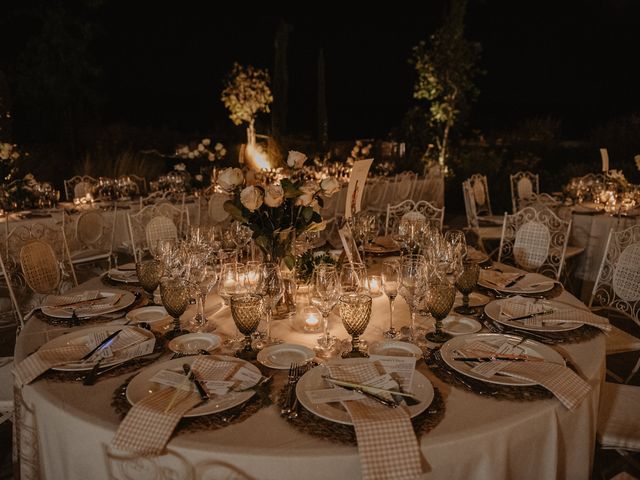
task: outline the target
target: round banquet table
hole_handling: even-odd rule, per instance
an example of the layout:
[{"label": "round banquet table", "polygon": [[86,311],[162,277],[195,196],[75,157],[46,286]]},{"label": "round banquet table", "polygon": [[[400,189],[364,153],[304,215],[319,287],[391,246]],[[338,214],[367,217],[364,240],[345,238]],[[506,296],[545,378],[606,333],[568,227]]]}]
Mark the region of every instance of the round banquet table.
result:
[{"label": "round banquet table", "polygon": [[[133,373],[127,373],[118,377],[106,378],[89,387],[77,382],[62,382],[40,378],[16,393],[18,441],[17,446],[24,478],[65,479],[146,479],[159,478],[192,479],[294,479],[361,478],[357,447],[334,443],[299,431],[281,417],[275,405],[263,408],[243,422],[215,430],[182,433],[171,438],[165,456],[140,458],[109,448],[120,421],[111,404],[113,392]],[[579,373],[592,387],[591,394],[573,411],[569,411],[555,398],[530,401],[497,400],[477,395],[442,382],[429,371],[421,359],[416,367],[428,377],[443,396],[446,410],[443,419],[434,429],[419,438],[426,478],[511,478],[526,479],[553,478],[588,479],[591,473],[600,387],[604,380],[605,342],[602,334],[586,342],[553,346],[575,365]],[[55,327],[33,317],[18,337],[15,355],[16,363],[49,340],[69,331],[66,327]],[[373,299],[372,319],[362,338],[370,342],[380,339],[388,324],[388,299],[381,296]],[[286,320],[274,321],[272,334],[288,342],[313,346],[317,335],[294,331]],[[224,337],[236,334],[227,306],[211,317],[218,326],[217,333]],[[396,326],[408,324],[408,309],[400,296],[396,304]],[[348,338],[338,318],[332,315],[329,328],[337,337]],[[280,390],[286,372],[280,371],[271,387],[272,398]],[[583,305],[565,291],[560,300]],[[95,278],[83,286],[95,288],[98,282]],[[207,303],[212,305],[220,299],[213,294]],[[185,312],[183,321],[193,317],[193,310]],[[421,325],[427,327],[429,322],[421,318]]]}]

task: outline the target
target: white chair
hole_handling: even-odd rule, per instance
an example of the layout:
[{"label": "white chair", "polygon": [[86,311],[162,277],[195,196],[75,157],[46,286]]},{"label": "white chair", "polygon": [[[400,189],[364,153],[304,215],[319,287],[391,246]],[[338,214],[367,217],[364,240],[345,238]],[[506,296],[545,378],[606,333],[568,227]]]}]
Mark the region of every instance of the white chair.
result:
[{"label": "white chair", "polygon": [[80,198],[86,196],[87,193],[92,193],[94,188],[98,183],[97,179],[88,175],[77,175],[69,179],[64,179],[64,187],[66,199],[71,202],[75,198]]},{"label": "white chair", "polygon": [[564,221],[548,208],[537,210],[531,207],[526,207],[513,215],[505,214],[498,258],[499,262],[510,262],[527,271],[533,271],[559,280],[565,261],[565,254],[571,226],[571,222]]},{"label": "white chair", "polygon": [[137,192],[134,194],[141,196],[147,194],[147,183],[146,178],[132,174],[127,175],[122,175],[116,180],[121,181],[125,181],[130,184],[136,186]]},{"label": "white chair", "polygon": [[105,211],[98,209],[93,209],[74,215],[63,214],[63,232],[72,265],[77,266],[83,264],[89,264],[106,261],[110,268],[114,244],[116,218],[117,220],[117,205],[111,211]]},{"label": "white chair", "polygon": [[[614,314],[610,316],[613,321],[616,316],[620,317],[636,330],[640,328],[640,225],[635,225],[627,229],[618,232],[610,231],[605,251],[589,302],[589,307],[598,312]],[[606,339],[606,355],[628,352],[640,351],[640,338],[615,326]],[[607,373],[619,382],[627,383],[640,370],[640,357],[627,376],[623,377],[608,369]]]},{"label": "white chair", "polygon": [[466,180],[462,184],[463,194],[468,225],[467,230],[471,232],[477,237],[478,245],[484,252],[492,256],[494,252],[488,250],[487,243],[492,242],[498,242],[502,236],[502,226],[481,226],[476,209],[476,204],[470,182]]},{"label": "white chair", "polygon": [[183,237],[185,233],[189,231],[189,215],[187,210],[178,208],[168,203],[162,203],[157,205],[149,205],[138,212],[134,214],[128,214],[127,219],[132,251],[135,260],[138,262],[139,250],[147,250],[153,254],[159,240],[176,240]]},{"label": "white chair", "polygon": [[411,212],[417,212],[427,221],[442,231],[444,215],[444,207],[440,209],[425,201],[415,202],[409,199],[394,205],[391,204],[387,205],[384,234],[387,236],[392,234],[397,229],[401,219]]},{"label": "white chair", "polygon": [[442,232],[443,226],[445,210],[445,207],[439,208],[426,200],[422,200],[415,203],[414,210],[422,214],[434,225]]},{"label": "white chair", "polygon": [[520,171],[515,174],[510,174],[510,184],[512,204],[512,213],[515,213],[524,206],[522,202],[529,199],[534,194],[539,194],[539,175],[528,171]]},{"label": "white chair", "polygon": [[495,225],[500,225],[502,222],[502,216],[494,216],[492,212],[487,178],[485,175],[475,174],[467,179],[470,189],[470,200],[472,200],[474,204],[477,217],[479,222]]},{"label": "white chair", "polygon": [[377,178],[368,178],[366,184],[362,202],[363,208],[374,213],[383,213],[386,209],[386,203],[384,203],[387,196],[387,191],[389,187],[389,179],[385,177],[379,177]]}]

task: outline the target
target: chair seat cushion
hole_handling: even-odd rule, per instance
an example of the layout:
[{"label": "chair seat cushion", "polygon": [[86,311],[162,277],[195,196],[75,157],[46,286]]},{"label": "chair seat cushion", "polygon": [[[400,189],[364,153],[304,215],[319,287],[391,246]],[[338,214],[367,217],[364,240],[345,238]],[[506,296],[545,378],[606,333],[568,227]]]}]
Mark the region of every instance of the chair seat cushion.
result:
[{"label": "chair seat cushion", "polygon": [[598,440],[604,448],[616,448],[634,451],[640,451],[640,387],[613,383],[605,382],[601,396],[597,435]]}]

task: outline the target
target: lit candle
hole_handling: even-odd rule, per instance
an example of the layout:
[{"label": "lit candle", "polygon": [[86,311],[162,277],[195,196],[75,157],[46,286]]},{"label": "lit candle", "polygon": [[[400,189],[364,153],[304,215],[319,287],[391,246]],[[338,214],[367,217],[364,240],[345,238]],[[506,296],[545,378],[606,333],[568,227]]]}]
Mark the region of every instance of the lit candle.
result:
[{"label": "lit candle", "polygon": [[306,332],[315,332],[319,331],[321,324],[321,315],[319,311],[313,306],[306,306],[303,311],[303,330]]},{"label": "lit candle", "polygon": [[379,276],[374,275],[368,277],[369,293],[372,297],[380,296],[382,294],[381,283],[381,277]]}]

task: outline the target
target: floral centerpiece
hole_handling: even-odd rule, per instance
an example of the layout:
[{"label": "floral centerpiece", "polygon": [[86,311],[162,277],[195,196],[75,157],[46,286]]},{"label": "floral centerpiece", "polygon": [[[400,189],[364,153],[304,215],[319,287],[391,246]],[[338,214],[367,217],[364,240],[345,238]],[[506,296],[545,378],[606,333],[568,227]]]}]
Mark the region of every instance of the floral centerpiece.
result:
[{"label": "floral centerpiece", "polygon": [[240,168],[229,168],[221,171],[218,177],[218,184],[224,191],[235,194],[233,198],[225,202],[224,208],[236,220],[249,227],[253,233],[252,237],[257,245],[269,260],[285,264],[291,270],[295,265],[295,259],[292,252],[295,238],[306,232],[315,232],[323,230],[326,226],[320,214],[324,199],[328,198],[340,190],[340,184],[335,178],[329,177],[319,181],[292,180],[303,166],[307,158],[305,154],[290,150],[287,160],[291,173],[289,177],[283,176],[279,181],[265,184],[258,183],[255,176],[249,182]]},{"label": "floral centerpiece", "polygon": [[199,142],[195,148],[191,149],[189,145],[179,145],[176,149],[176,156],[186,160],[191,159],[205,158],[211,162],[222,160],[226,156],[227,152],[226,149],[222,143],[218,142],[211,149],[212,142],[210,138],[204,138]]}]

